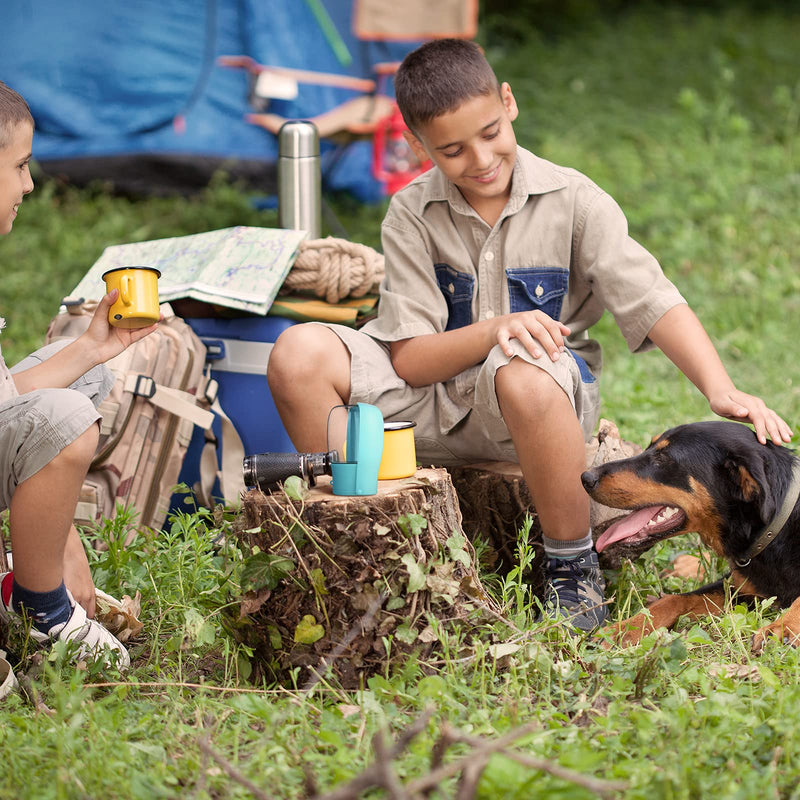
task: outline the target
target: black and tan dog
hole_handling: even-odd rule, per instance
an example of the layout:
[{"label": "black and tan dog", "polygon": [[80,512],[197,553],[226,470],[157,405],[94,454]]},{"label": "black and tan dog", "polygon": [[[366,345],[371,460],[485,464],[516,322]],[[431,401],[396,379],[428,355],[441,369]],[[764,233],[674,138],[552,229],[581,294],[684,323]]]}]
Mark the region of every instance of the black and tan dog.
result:
[{"label": "black and tan dog", "polygon": [[[633,513],[606,529],[595,543],[599,552],[612,543],[626,541],[643,550],[659,541],[686,532],[697,532],[705,545],[730,562],[730,581],[739,598],[774,597],[786,611],[778,620],[754,633],[752,648],[758,653],[770,633],[797,646],[800,640],[800,462],[787,447],[759,443],[752,429],[738,422],[714,421],[677,426],[658,437],[640,455],[606,464],[582,473],[582,483],[594,501],[614,508],[633,509]],[[626,644],[635,643],[657,627],[672,627],[682,615],[722,614],[726,596],[723,580],[689,593],[662,596],[641,613],[614,626],[616,639]]]}]

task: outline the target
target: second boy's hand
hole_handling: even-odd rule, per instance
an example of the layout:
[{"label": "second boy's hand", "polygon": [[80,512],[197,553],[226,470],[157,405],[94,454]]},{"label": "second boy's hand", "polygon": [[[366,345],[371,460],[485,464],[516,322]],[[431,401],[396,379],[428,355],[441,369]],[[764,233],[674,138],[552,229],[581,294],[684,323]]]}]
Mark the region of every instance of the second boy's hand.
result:
[{"label": "second boy's hand", "polygon": [[507,356],[512,356],[514,351],[510,340],[516,337],[534,358],[539,358],[543,354],[540,345],[553,361],[557,360],[566,347],[564,337],[570,334],[569,328],[540,310],[533,310],[508,314],[497,318],[498,327],[496,334],[497,342]]},{"label": "second boy's hand", "polygon": [[539,310],[508,314],[476,322],[454,330],[423,335],[391,343],[392,365],[397,374],[412,386],[424,386],[449,380],[464,371],[484,361],[492,348],[499,344],[505,354],[511,356],[515,352],[511,340],[518,339],[535,358],[540,358],[543,349],[553,361],[557,360],[565,345],[565,337],[571,330]]}]

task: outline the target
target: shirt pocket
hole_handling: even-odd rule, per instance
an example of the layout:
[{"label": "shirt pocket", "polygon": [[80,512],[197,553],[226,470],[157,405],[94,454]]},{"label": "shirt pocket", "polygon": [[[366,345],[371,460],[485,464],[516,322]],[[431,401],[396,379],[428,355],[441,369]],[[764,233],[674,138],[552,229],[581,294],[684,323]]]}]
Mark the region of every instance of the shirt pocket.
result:
[{"label": "shirt pocket", "polygon": [[511,313],[532,310],[540,310],[557,321],[560,317],[564,296],[567,292],[569,271],[565,268],[557,267],[520,267],[506,269],[510,309]]},{"label": "shirt pocket", "polygon": [[461,272],[446,264],[440,263],[433,266],[438,284],[447,304],[448,312],[448,320],[445,330],[453,330],[470,324],[472,320],[472,302],[475,277]]}]

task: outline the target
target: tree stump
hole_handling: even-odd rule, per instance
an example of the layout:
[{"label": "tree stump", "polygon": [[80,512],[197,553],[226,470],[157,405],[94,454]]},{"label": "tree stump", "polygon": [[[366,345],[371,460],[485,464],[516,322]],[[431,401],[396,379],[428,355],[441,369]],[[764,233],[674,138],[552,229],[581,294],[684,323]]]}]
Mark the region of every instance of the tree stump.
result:
[{"label": "tree stump", "polygon": [[[517,538],[526,514],[531,514],[530,542],[538,555],[527,578],[533,592],[541,598],[544,582],[541,529],[518,464],[485,462],[462,467],[419,469],[413,478],[379,482],[378,495],[367,497],[333,496],[328,477],[309,490],[300,482],[270,494],[252,490],[244,497],[243,510],[234,527],[238,539],[254,553],[245,560],[243,582],[253,584],[242,600],[239,631],[253,651],[259,672],[279,681],[310,685],[330,668],[344,688],[358,688],[367,677],[414,654],[419,660],[428,657],[440,638],[437,631],[458,631],[463,644],[484,621],[501,617],[501,610],[483,588],[476,566],[473,538],[481,535],[495,555],[494,569],[502,573],[516,563]],[[602,419],[597,437],[587,445],[587,467],[637,454],[642,448],[622,440],[615,425]],[[591,520],[595,536],[626,513],[591,503]],[[624,557],[636,557],[639,553],[612,545],[600,555],[602,567],[617,568]]]},{"label": "tree stump", "polygon": [[311,683],[330,668],[344,688],[358,688],[367,676],[383,670],[389,657],[394,665],[412,654],[424,659],[439,640],[437,630],[458,631],[465,642],[471,629],[501,611],[482,586],[475,564],[474,549],[462,530],[459,505],[450,476],[445,469],[419,469],[413,478],[380,482],[378,495],[367,497],[333,496],[329,479],[323,479],[301,499],[292,499],[286,490],[266,494],[254,490],[245,495],[235,534],[243,544],[258,551],[247,559],[243,575],[257,576],[242,602],[242,634],[254,651],[260,671],[283,683],[299,667],[299,685]]}]

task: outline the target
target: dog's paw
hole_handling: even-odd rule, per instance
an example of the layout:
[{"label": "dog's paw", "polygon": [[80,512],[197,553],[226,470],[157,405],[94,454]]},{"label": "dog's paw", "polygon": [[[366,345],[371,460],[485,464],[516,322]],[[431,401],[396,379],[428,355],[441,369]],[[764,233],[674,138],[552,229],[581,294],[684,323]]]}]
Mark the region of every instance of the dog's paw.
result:
[{"label": "dog's paw", "polygon": [[755,654],[759,654],[763,651],[769,637],[775,637],[784,644],[794,647],[800,646],[800,631],[790,624],[781,618],[772,623],[757,630],[751,639],[751,651]]},{"label": "dog's paw", "polygon": [[641,611],[639,614],[614,624],[604,626],[598,634],[603,637],[601,645],[604,649],[609,649],[615,644],[620,646],[627,647],[639,644],[644,637],[654,632],[656,629],[649,614]]}]

